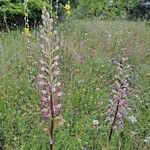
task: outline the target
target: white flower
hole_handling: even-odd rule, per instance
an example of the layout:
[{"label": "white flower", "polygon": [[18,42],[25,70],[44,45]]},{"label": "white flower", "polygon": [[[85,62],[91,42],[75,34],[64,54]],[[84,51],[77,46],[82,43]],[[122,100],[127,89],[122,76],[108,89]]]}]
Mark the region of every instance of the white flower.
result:
[{"label": "white flower", "polygon": [[131,116],[128,117],[129,121],[133,124],[137,122],[136,116],[135,118],[132,114]]},{"label": "white flower", "polygon": [[87,150],[86,147],[82,147],[81,150]]},{"label": "white flower", "polygon": [[92,123],[93,123],[94,126],[98,126],[99,122],[99,121],[94,119]]},{"label": "white flower", "polygon": [[84,81],[83,80],[79,80],[78,83],[83,83]]},{"label": "white flower", "polygon": [[136,135],[137,134],[133,131],[132,130],[131,135],[132,137]]},{"label": "white flower", "polygon": [[113,0],[109,0],[109,3],[112,4],[113,2]]},{"label": "white flower", "polygon": [[150,142],[150,137],[148,135],[144,140],[144,142],[149,144]]}]

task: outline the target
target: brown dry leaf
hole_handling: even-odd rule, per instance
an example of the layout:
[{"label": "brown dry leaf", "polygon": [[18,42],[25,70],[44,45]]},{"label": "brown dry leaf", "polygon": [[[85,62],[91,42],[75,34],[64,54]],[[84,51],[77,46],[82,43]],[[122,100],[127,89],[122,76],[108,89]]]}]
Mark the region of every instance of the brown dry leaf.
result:
[{"label": "brown dry leaf", "polygon": [[147,76],[148,77],[150,78],[150,73],[148,73]]}]

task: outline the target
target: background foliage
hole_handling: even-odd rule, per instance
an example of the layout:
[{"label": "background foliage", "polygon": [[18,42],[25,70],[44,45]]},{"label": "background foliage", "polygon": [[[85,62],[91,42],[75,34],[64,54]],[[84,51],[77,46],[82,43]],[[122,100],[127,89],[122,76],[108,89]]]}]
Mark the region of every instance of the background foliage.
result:
[{"label": "background foliage", "polygon": [[[94,16],[99,17],[102,19],[115,19],[120,18],[135,19],[140,18],[144,19],[148,19],[150,18],[150,0],[127,0],[129,1],[123,0],[74,0],[70,0],[73,11],[72,15],[78,18],[88,17],[92,17]],[[7,24],[12,27],[25,24],[24,23],[24,11],[23,0],[0,0],[0,28],[3,28]],[[40,16],[44,1],[45,0],[29,0],[28,4],[29,8],[29,14],[30,26],[32,25],[33,26],[37,24],[41,21]],[[67,2],[67,0],[60,0],[59,3],[59,18],[62,19],[65,13],[64,10],[64,6]],[[145,6],[141,4],[146,3],[144,2],[149,2],[149,5]],[[55,0],[53,0],[53,6],[55,6]],[[47,2],[47,7],[51,8],[50,7],[50,6]],[[49,2],[48,0],[46,1]]]},{"label": "background foliage", "polygon": [[[112,150],[150,150],[149,140],[150,134],[150,108],[149,110],[150,102],[150,55],[149,50],[150,44],[149,40],[150,34],[150,29],[143,22],[121,21],[102,21],[96,18],[93,19],[76,19],[67,21],[60,24],[62,48],[61,58],[62,82],[64,94],[63,103],[63,110],[62,115],[64,119],[64,123],[62,127],[57,127],[57,121],[55,128],[55,150],[79,150],[83,149],[92,150],[110,150],[107,144],[107,135],[109,128],[106,123],[106,115],[111,91],[114,81],[115,71],[114,66],[111,62],[116,55],[124,47],[129,48],[129,61],[132,71],[130,84],[133,95],[128,102],[131,109],[128,115],[134,115],[137,119],[137,123],[132,124],[126,116],[125,123],[124,135],[122,139],[118,134],[114,134],[110,146]],[[29,73],[27,67],[27,50],[25,42],[26,37],[17,30],[9,33],[5,32],[0,34],[0,101],[0,149],[9,150],[48,150],[48,137],[45,131],[41,125],[39,105],[39,100],[40,96],[36,84],[32,84],[28,81],[29,77]],[[36,68],[35,75],[38,76],[39,55],[37,47],[39,44],[34,32],[31,37],[31,42],[34,66]],[[93,127],[93,119],[99,120],[99,124],[97,128]],[[80,55],[81,61],[75,57]]]},{"label": "background foliage", "polygon": [[[10,27],[20,26],[24,24],[24,13],[25,15],[24,9],[23,0],[7,0],[3,1],[0,1],[0,27],[3,28],[6,24],[6,22],[9,26]],[[41,20],[41,13],[44,3],[44,1],[40,0],[29,0],[28,3],[29,15],[30,25],[34,26],[34,25],[39,23]],[[47,2],[46,6],[50,9],[50,6]]]},{"label": "background foliage", "polygon": [[[116,20],[119,18],[135,19],[140,18],[148,18],[148,9],[144,11],[140,6],[141,1],[131,0],[126,3],[122,0],[115,0],[110,3],[103,0],[71,0],[72,12],[73,19],[68,19],[59,24],[60,35],[62,52],[61,56],[61,69],[63,73],[62,82],[64,94],[62,115],[64,119],[64,123],[61,127],[56,125],[55,130],[55,150],[79,150],[77,149],[97,150],[103,149],[104,150],[114,150],[118,149],[127,150],[137,149],[142,150],[146,150],[150,149],[150,111],[149,106],[150,92],[150,55],[149,50],[150,44],[149,40],[150,34],[150,28],[142,22],[136,22],[123,20]],[[46,129],[41,125],[39,105],[39,92],[37,88],[36,83],[32,84],[28,81],[29,79],[27,43],[27,37],[18,30],[10,32],[0,32],[0,111],[0,150],[15,150],[19,149],[24,150],[44,150],[48,149],[48,138]],[[131,86],[132,96],[129,97],[129,102],[130,110],[128,115],[125,120],[124,134],[121,138],[119,134],[114,134],[110,145],[106,142],[108,137],[107,133],[109,129],[106,122],[106,112],[108,108],[108,103],[114,80],[115,72],[113,64],[113,60],[123,47],[128,48],[129,62],[132,71],[130,84]],[[0,29],[7,24],[8,28],[15,26],[16,27],[24,24],[24,12],[22,0],[0,0]],[[41,22],[40,17],[43,4],[43,0],[29,0],[29,12],[30,26]],[[38,50],[39,40],[37,40],[37,30],[33,30],[30,39],[31,52],[33,56],[34,71],[36,78],[38,75],[38,69],[39,55]],[[60,16],[65,14],[64,6],[68,0],[61,0],[59,6],[59,14]],[[137,119],[137,123],[133,123],[127,118],[134,115]],[[97,119],[99,123],[97,127],[93,126],[93,120]],[[106,21],[103,19],[116,19],[115,21]],[[47,2],[47,7],[51,8]],[[83,20],[75,18],[84,18]]]},{"label": "background foliage", "polygon": [[[135,0],[108,0],[110,1],[104,0],[100,0],[102,1],[96,0],[79,0],[79,5],[77,7],[77,12],[78,16],[82,17],[89,16],[100,16],[102,18],[110,18],[115,19],[117,17],[122,17],[122,18],[126,17],[127,13],[129,15],[135,16],[131,18],[138,17],[138,16],[143,10],[145,13],[140,17],[146,17],[144,16],[146,12],[145,11],[149,11],[144,9],[149,9],[150,11],[150,8],[143,8],[143,3],[148,2],[148,0],[147,1]],[[149,5],[148,7],[150,7]]]}]

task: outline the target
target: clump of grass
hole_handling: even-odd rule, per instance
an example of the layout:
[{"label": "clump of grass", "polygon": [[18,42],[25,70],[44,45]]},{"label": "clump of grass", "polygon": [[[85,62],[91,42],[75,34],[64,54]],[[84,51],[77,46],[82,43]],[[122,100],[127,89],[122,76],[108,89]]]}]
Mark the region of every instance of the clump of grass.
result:
[{"label": "clump of grass", "polygon": [[[136,123],[131,123],[127,120],[124,120],[124,124],[123,137],[118,136],[117,132],[112,136],[110,149],[114,150],[119,149],[142,149],[146,150],[150,149],[149,141],[150,133],[150,126],[149,122],[150,118],[149,99],[150,99],[149,88],[149,81],[150,83],[149,72],[150,68],[149,53],[150,41],[149,43],[150,30],[142,22],[106,21],[101,21],[96,18],[95,20],[68,20],[67,25],[64,21],[61,25],[65,27],[65,29],[61,30],[65,35],[66,43],[68,50],[62,52],[63,59],[61,63],[63,75],[62,78],[63,91],[66,91],[63,97],[64,101],[62,114],[65,121],[60,131],[55,122],[55,135],[54,141],[59,141],[55,145],[55,149],[70,150],[77,150],[82,148],[99,150],[102,149],[109,149],[106,142],[108,137],[107,131],[109,130],[105,123],[106,117],[105,113],[107,109],[107,104],[108,95],[112,89],[111,85],[114,83],[114,75],[115,69],[110,65],[109,61],[112,57],[116,56],[117,50],[120,52],[120,48],[125,46],[129,48],[129,62],[131,66],[133,76],[130,88],[135,85],[134,94],[138,92],[138,96],[130,97],[129,104],[129,108],[131,105],[132,113],[137,119]],[[0,130],[1,142],[5,150],[16,149],[33,149],[37,150],[48,149],[48,131],[49,121],[45,121],[41,129],[41,124],[38,97],[39,99],[39,91],[28,82],[28,77],[26,53],[26,47],[23,47],[24,37],[18,30],[14,32],[6,33],[1,33],[0,40],[1,41],[0,46],[0,75]],[[71,56],[74,51],[81,55],[84,59],[84,63],[76,63]],[[31,50],[34,55],[33,59],[37,61],[37,47],[38,43],[33,39],[32,44],[33,48]],[[98,120],[99,123],[96,128],[93,128],[93,120]],[[120,147],[120,141],[122,147]]]}]

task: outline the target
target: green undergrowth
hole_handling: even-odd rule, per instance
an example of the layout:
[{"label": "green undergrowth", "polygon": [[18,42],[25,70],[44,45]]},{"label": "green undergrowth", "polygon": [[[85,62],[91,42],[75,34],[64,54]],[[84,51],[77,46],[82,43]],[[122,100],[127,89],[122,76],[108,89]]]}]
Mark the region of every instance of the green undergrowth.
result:
[{"label": "green undergrowth", "polygon": [[[63,110],[62,115],[64,119],[64,123],[62,127],[55,126],[55,150],[79,150],[84,147],[88,150],[139,150],[147,150],[150,148],[149,143],[144,140],[150,136],[150,111],[149,106],[150,92],[150,44],[149,40],[150,34],[150,29],[141,22],[110,21],[88,20],[74,20],[65,22],[60,25],[62,39],[61,50],[61,60],[63,91],[64,95],[63,102]],[[36,77],[32,84],[29,81],[29,74],[27,68],[27,54],[25,42],[25,37],[18,31],[8,33],[1,33],[0,40],[0,146],[7,150],[48,150],[48,137],[43,130],[40,119],[40,112],[39,105],[40,99],[37,85],[38,65],[39,52],[38,47],[38,43],[34,34],[31,38],[34,67],[36,68],[34,73]],[[115,69],[112,61],[122,48],[128,48],[129,63],[131,66],[131,79],[130,83],[131,89],[131,93],[129,101],[129,106],[130,110],[128,115],[132,115],[136,117],[137,121],[134,125],[129,121],[128,116],[125,119],[124,131],[121,135],[117,133],[113,134],[111,143],[108,142],[108,136],[109,128],[106,119],[106,113],[112,87],[114,81]],[[99,121],[99,125],[95,128],[92,122],[95,119]]]}]

